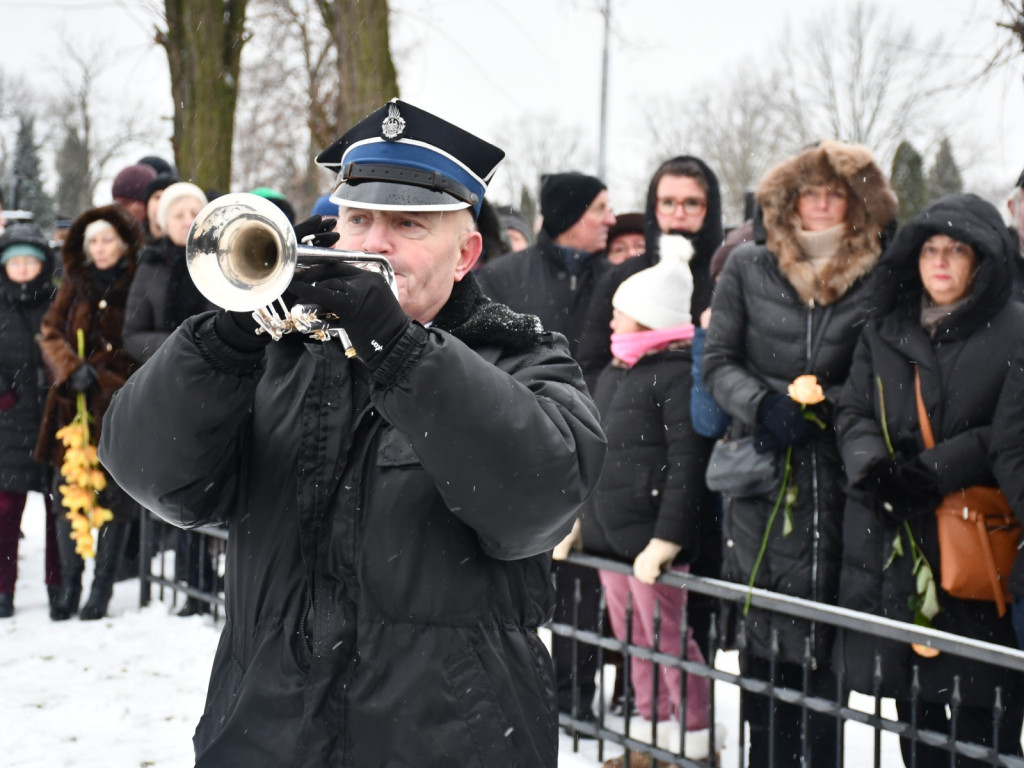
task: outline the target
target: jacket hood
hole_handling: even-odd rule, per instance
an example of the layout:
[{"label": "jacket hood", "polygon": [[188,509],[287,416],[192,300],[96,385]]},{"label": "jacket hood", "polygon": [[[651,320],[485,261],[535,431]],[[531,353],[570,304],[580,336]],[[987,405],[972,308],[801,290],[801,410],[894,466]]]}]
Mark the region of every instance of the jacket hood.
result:
[{"label": "jacket hood", "polygon": [[[891,186],[869,150],[863,146],[832,141],[824,141],[771,168],[761,180],[757,192],[767,249],[776,256],[779,267],[805,303],[830,304],[842,297],[856,281],[868,273],[877,262],[883,248],[884,235],[896,218],[898,203]],[[810,185],[833,184],[842,181],[848,190],[846,229],[836,255],[823,270],[816,271],[796,238],[799,229],[797,207],[800,192]]]},{"label": "jacket hood", "polygon": [[64,243],[62,253],[65,273],[65,277],[75,280],[81,280],[87,265],[83,244],[85,230],[92,221],[104,219],[110,222],[128,247],[123,260],[128,267],[129,273],[134,273],[138,252],[142,245],[142,234],[140,226],[132,216],[116,205],[109,205],[88,210],[78,216],[72,224]]},{"label": "jacket hood", "polygon": [[883,312],[898,310],[901,316],[917,318],[920,311],[923,288],[918,267],[920,251],[926,240],[939,233],[971,246],[977,258],[971,290],[971,300],[956,311],[940,325],[937,337],[950,338],[957,335],[960,329],[968,332],[993,315],[1009,301],[1012,290],[1012,260],[1017,258],[1017,246],[997,209],[991,204],[974,194],[955,194],[939,199],[901,228],[882,259],[879,279]]},{"label": "jacket hood", "polygon": [[709,265],[711,255],[724,240],[719,183],[716,175],[706,163],[697,157],[684,155],[672,158],[664,162],[654,174],[649,186],[644,216],[643,229],[646,242],[646,254],[651,255],[651,264],[657,263],[660,258],[659,247],[661,231],[658,225],[655,211],[657,184],[662,170],[666,165],[683,161],[691,161],[701,169],[708,182],[706,213],[703,226],[696,235],[689,239],[694,247],[694,265]]}]

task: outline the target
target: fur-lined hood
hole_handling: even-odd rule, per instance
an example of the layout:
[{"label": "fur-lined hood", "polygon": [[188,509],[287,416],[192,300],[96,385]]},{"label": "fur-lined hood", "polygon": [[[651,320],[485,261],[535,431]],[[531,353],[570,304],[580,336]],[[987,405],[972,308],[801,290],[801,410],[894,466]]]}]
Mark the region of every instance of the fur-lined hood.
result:
[{"label": "fur-lined hood", "polygon": [[[841,298],[852,285],[875,266],[883,249],[883,235],[895,220],[898,207],[897,199],[887,179],[866,147],[832,141],[823,141],[774,167],[765,174],[757,191],[757,199],[762,212],[767,247],[776,257],[779,268],[799,294],[803,302],[827,305]],[[800,192],[808,186],[833,184],[840,180],[847,186],[848,195],[845,232],[835,257],[819,275],[802,249],[796,234],[798,229],[797,204]]]}]

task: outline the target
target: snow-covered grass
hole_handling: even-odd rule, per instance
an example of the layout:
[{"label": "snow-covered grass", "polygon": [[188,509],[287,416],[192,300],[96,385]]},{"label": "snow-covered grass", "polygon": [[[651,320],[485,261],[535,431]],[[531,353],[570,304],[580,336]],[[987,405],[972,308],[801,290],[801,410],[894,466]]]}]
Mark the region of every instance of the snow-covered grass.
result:
[{"label": "snow-covered grass", "polygon": [[[138,608],[138,580],[117,583],[107,619],[94,622],[51,622],[43,579],[43,510],[41,498],[32,494],[24,517],[14,618],[0,621],[0,730],[7,736],[0,747],[0,764],[9,768],[51,768],[58,765],[79,768],[179,768],[193,764],[191,736],[202,712],[209,672],[221,628],[210,617],[176,617],[169,603],[154,602],[144,610]],[[727,740],[722,756],[724,768],[735,768],[741,764],[738,748],[738,694],[735,687],[720,683],[716,685],[716,720],[726,728]],[[583,739],[575,753],[570,737],[561,735],[559,768],[594,768],[600,765],[597,742]],[[846,725],[846,765],[869,765],[872,746],[871,731],[861,726]],[[883,737],[882,766],[901,766],[896,738]],[[718,668],[736,672],[735,654],[719,654]],[[604,760],[621,753],[619,746],[605,743]],[[853,706],[870,707],[870,700],[855,696]],[[890,701],[882,714],[895,717]],[[87,569],[84,585],[87,591],[92,575]],[[620,726],[609,718],[610,728]]]}]

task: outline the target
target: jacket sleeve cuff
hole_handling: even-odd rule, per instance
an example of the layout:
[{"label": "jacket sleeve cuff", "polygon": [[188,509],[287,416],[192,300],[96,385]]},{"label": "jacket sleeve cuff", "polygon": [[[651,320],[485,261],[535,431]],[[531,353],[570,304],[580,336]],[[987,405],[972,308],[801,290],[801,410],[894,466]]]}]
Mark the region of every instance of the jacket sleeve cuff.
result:
[{"label": "jacket sleeve cuff", "polygon": [[428,331],[421,325],[415,322],[410,322],[406,329],[392,345],[383,359],[373,372],[373,382],[376,387],[382,389],[390,389],[411,370],[419,360],[426,345],[428,337]]},{"label": "jacket sleeve cuff", "polygon": [[262,365],[265,352],[264,347],[257,350],[241,350],[225,342],[217,333],[215,327],[216,313],[212,313],[198,324],[195,333],[195,343],[203,358],[216,371],[230,375],[241,376],[254,374]]}]

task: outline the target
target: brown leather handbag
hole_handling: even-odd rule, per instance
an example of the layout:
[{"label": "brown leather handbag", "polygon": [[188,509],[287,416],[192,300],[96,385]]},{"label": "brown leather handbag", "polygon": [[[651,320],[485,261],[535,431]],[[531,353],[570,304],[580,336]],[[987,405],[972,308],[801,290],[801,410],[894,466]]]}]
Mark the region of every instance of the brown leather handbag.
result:
[{"label": "brown leather handbag", "polygon": [[[1012,599],[1008,590],[1008,577],[1016,555],[1021,535],[1021,527],[1000,489],[986,486],[968,486],[945,496],[936,511],[940,560],[941,588],[955,598],[995,602],[1000,618],[1005,614],[1007,601]],[[923,401],[919,371],[915,365],[915,391],[919,421],[925,448],[929,449],[935,446],[934,437]]]}]

